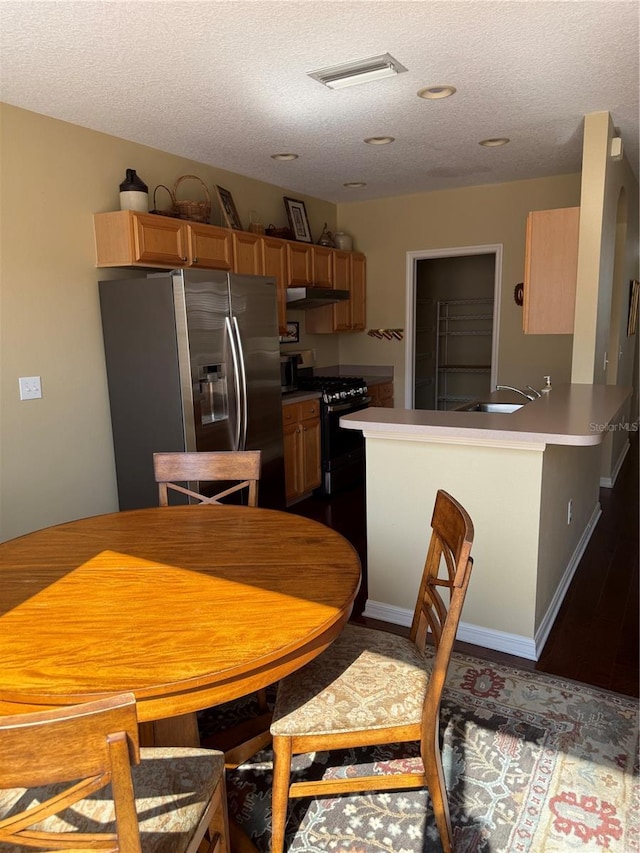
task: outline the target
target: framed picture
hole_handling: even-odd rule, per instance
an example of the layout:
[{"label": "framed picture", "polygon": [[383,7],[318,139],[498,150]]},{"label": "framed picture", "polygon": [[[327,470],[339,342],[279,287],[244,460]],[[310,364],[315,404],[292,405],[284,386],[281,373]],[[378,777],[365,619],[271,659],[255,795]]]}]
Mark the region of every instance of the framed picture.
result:
[{"label": "framed picture", "polygon": [[305,205],[303,201],[287,197],[283,197],[284,202],[290,226],[297,241],[311,243],[312,241]]},{"label": "framed picture", "polygon": [[630,284],[629,307],[627,334],[629,336],[636,334],[637,329],[640,294],[640,282],[637,280],[631,280]]},{"label": "framed picture", "polygon": [[280,343],[299,343],[299,322],[287,322],[287,330],[285,334],[280,336]]},{"label": "framed picture", "polygon": [[227,190],[217,185],[216,184],[215,189],[223,215],[228,227],[237,230],[243,230],[241,222],[234,202],[231,193]]}]

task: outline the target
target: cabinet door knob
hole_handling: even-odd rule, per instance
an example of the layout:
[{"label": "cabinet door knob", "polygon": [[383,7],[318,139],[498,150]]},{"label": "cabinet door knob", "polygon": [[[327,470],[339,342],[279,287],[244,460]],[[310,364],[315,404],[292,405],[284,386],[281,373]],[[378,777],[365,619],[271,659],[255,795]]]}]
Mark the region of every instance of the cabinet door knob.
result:
[{"label": "cabinet door knob", "polygon": [[194,257],[192,261],[194,263],[198,263],[198,257]]},{"label": "cabinet door knob", "polygon": [[189,259],[185,256],[184,255],[181,259],[182,262],[186,263],[188,260]]}]

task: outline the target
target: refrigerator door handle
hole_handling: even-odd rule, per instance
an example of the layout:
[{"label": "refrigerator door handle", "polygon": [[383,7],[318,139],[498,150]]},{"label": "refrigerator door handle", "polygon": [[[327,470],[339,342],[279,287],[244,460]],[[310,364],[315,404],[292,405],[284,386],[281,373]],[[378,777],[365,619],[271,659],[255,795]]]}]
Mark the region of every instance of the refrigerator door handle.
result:
[{"label": "refrigerator door handle", "polygon": [[239,354],[237,350],[236,340],[232,326],[229,317],[225,317],[225,324],[230,345],[233,364],[233,378],[236,402],[236,415],[234,445],[234,450],[241,450],[241,428],[243,417],[243,401],[241,395],[241,377],[239,361]]},{"label": "refrigerator door handle", "polygon": [[246,449],[246,445],[248,430],[248,395],[244,353],[242,345],[242,341],[238,325],[237,319],[234,315],[233,322],[236,338],[236,344],[239,355],[240,374],[240,384],[242,399],[241,409],[242,433],[239,449],[243,450]]}]

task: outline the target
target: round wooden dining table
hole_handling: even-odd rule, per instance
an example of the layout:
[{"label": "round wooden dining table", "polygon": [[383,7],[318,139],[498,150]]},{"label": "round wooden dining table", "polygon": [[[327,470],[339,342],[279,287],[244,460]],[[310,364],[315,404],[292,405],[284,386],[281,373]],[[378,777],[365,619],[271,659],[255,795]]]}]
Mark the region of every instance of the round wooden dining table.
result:
[{"label": "round wooden dining table", "polygon": [[290,513],[241,506],[205,505],[142,509],[90,517],[43,529],[0,544],[0,714],[24,712],[87,701],[109,694],[132,690],[137,700],[139,721],[163,721],[167,727],[159,738],[165,742],[194,743],[195,711],[244,695],[275,682],[320,654],[338,635],[348,619],[359,584],[361,566],[356,551],[341,535],[321,524]]}]

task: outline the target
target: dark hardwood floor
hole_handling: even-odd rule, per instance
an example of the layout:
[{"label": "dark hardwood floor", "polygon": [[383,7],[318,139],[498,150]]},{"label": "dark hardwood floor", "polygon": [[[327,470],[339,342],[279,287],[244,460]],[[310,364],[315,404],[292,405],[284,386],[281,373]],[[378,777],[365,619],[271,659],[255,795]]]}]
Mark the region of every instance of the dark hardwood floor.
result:
[{"label": "dark hardwood floor", "polygon": [[[549,673],[635,697],[639,697],[639,533],[638,432],[630,434],[630,448],[613,489],[600,489],[601,517],[579,564],[539,660],[535,662],[465,643],[456,643],[458,650],[491,660],[502,661],[526,669]],[[358,488],[329,498],[313,497],[290,507],[290,511],[317,520],[338,531],[354,545],[362,560],[364,580],[354,608],[352,619],[399,633],[408,633],[406,629],[362,617],[367,596],[366,579],[366,518],[364,489]]]}]

